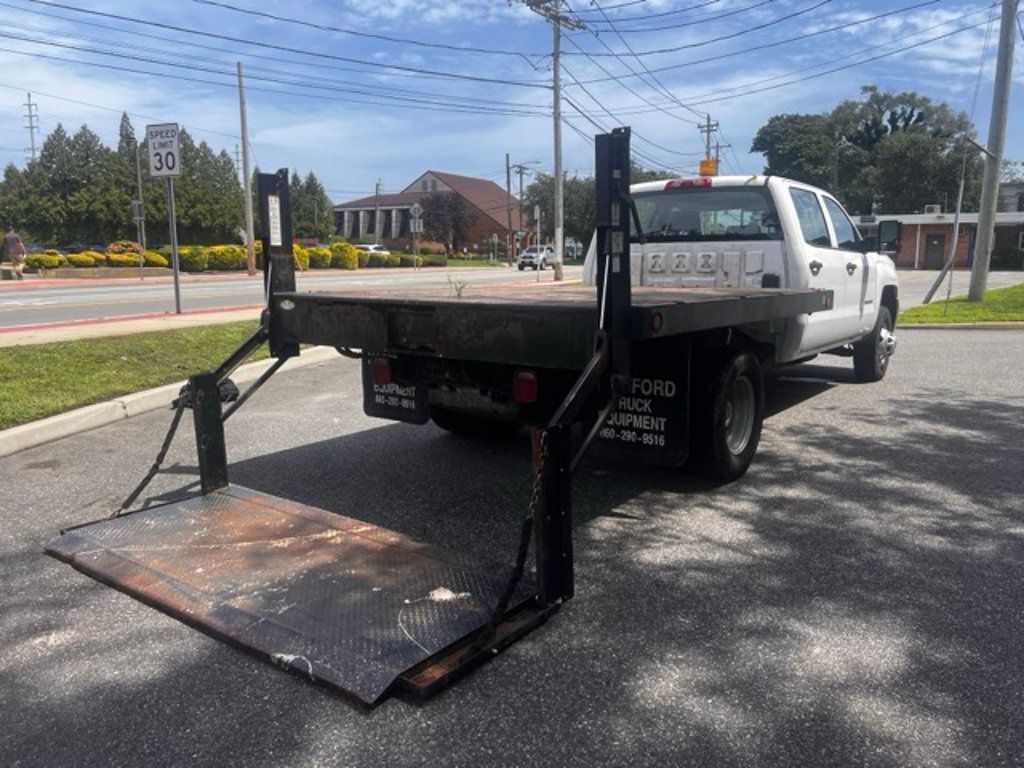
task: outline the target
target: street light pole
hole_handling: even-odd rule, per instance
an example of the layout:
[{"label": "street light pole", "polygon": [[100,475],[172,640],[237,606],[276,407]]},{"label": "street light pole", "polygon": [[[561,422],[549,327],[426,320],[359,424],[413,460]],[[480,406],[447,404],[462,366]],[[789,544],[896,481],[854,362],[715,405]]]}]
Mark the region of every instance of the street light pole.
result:
[{"label": "street light pole", "polygon": [[247,114],[244,93],[242,66],[241,62],[237,62],[237,71],[241,130],[243,186],[247,257],[247,272],[251,276],[256,274],[256,264],[254,238],[254,226],[252,204],[251,176],[249,165],[249,149],[247,125]]}]

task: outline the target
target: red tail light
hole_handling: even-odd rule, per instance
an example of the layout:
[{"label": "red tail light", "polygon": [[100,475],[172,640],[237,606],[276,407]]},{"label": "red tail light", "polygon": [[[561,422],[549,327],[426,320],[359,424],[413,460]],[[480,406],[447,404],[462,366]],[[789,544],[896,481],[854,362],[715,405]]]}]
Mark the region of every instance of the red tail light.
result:
[{"label": "red tail light", "polygon": [[665,190],[681,188],[704,187],[712,187],[712,179],[707,177],[703,177],[695,179],[691,178],[687,179],[674,179],[666,182]]},{"label": "red tail light", "polygon": [[528,404],[536,402],[538,395],[538,380],[536,374],[532,371],[521,371],[515,371],[513,379],[513,396],[516,401],[523,404]]},{"label": "red tail light", "polygon": [[391,371],[390,362],[387,358],[380,357],[372,359],[371,363],[373,383],[378,386],[383,386],[391,383]]}]

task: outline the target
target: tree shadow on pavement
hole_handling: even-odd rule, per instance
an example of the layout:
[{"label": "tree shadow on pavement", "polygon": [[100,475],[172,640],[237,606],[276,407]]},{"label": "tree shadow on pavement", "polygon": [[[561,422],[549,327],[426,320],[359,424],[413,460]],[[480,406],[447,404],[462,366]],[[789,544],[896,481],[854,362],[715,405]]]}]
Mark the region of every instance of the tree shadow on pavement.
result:
[{"label": "tree shadow on pavement", "polygon": [[[343,765],[607,765],[822,766],[1015,765],[1024,751],[1021,584],[1024,569],[1022,486],[1024,402],[985,400],[938,391],[889,400],[846,416],[843,430],[810,419],[790,426],[770,423],[756,467],[738,483],[719,487],[670,471],[588,459],[574,482],[578,594],[545,626],[422,708],[392,698],[367,716],[325,692],[192,632],[53,563],[29,578],[31,588],[50,591],[42,606],[70,612],[63,620],[110,624],[100,645],[63,642],[59,620],[19,665],[0,667],[0,691],[18,690],[19,713],[0,753],[28,764],[296,764],[313,761]],[[434,429],[394,424],[239,462],[231,467],[232,481],[364,520],[486,559],[511,560],[529,487],[529,448],[525,435],[500,444],[460,440]],[[811,374],[796,382],[779,381],[770,413],[829,390]],[[33,750],[51,750],[53,761],[32,760]],[[117,663],[134,672],[119,682]]]}]

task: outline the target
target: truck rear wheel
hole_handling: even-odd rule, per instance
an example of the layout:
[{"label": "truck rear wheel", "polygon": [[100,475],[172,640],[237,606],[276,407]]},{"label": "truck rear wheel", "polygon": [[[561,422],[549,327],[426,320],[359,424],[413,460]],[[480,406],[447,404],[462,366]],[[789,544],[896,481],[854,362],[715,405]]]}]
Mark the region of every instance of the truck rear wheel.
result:
[{"label": "truck rear wheel", "polygon": [[734,355],[719,368],[694,393],[691,423],[691,466],[697,473],[728,482],[738,479],[746,472],[756,452],[761,432],[765,409],[763,375],[757,358],[748,351]]},{"label": "truck rear wheel", "polygon": [[853,345],[854,370],[856,378],[862,382],[875,382],[881,380],[885,375],[890,357],[895,347],[893,332],[894,324],[891,311],[887,305],[880,305],[875,327],[872,332]]},{"label": "truck rear wheel", "polygon": [[505,437],[513,434],[519,430],[520,424],[457,411],[441,407],[431,407],[431,419],[440,428],[451,433],[463,436],[479,438],[486,438]]}]

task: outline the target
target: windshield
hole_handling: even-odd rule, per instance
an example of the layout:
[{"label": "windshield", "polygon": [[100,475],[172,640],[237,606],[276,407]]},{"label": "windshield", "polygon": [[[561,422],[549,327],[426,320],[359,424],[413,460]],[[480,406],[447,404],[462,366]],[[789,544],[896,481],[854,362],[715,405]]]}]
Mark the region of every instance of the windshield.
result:
[{"label": "windshield", "polygon": [[765,187],[693,187],[634,194],[639,220],[644,236],[651,242],[684,241],[696,242],[718,240],[782,240],[780,224],[769,193]]}]

